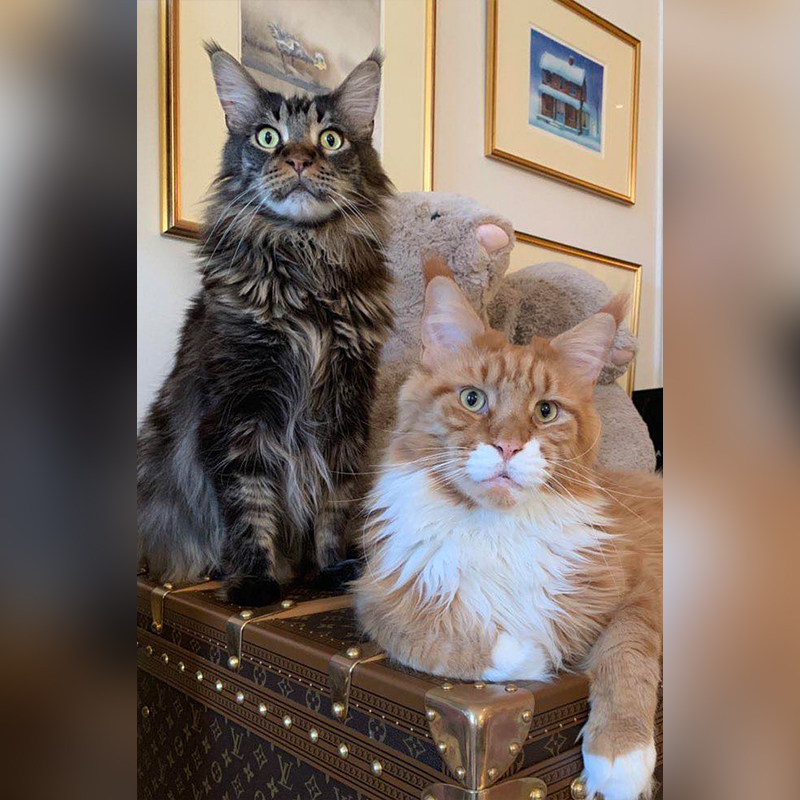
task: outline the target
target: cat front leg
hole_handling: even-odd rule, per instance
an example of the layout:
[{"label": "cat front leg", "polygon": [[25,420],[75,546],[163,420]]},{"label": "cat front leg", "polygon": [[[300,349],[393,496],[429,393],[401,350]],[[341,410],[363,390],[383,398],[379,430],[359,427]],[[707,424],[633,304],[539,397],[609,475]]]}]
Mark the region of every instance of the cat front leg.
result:
[{"label": "cat front leg", "polygon": [[332,590],[341,588],[358,577],[360,564],[356,558],[346,558],[346,533],[348,522],[352,515],[354,503],[353,494],[355,480],[349,479],[334,482],[332,489],[327,493],[322,506],[316,517],[314,527],[314,537],[315,557],[319,572],[316,583],[320,588]]},{"label": "cat front leg", "polygon": [[587,671],[591,681],[589,719],[583,731],[583,754],[589,799],[601,792],[605,800],[636,800],[641,797],[650,797],[656,758],[654,738],[654,723],[660,674],[660,597],[656,591],[652,593],[642,592],[619,611],[594,645],[587,662]]},{"label": "cat front leg", "polygon": [[280,510],[275,493],[270,482],[262,477],[248,475],[240,477],[224,495],[225,505],[224,513],[227,525],[227,534],[222,551],[221,568],[223,575],[223,594],[228,601],[238,605],[255,607],[268,605],[281,599],[281,588],[278,578],[278,569],[282,560],[277,548],[277,536],[281,522]]}]

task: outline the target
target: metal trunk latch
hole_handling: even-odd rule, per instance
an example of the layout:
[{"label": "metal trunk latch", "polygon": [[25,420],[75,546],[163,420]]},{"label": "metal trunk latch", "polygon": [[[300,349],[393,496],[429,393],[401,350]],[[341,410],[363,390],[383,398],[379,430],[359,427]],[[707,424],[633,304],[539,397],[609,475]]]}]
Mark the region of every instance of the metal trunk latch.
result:
[{"label": "metal trunk latch", "polygon": [[423,800],[546,800],[547,786],[535,777],[526,777],[495,783],[500,776],[509,769],[522,749],[533,719],[534,695],[527,689],[511,684],[506,685],[477,682],[469,684],[446,683],[427,692],[425,698],[426,716],[432,737],[443,760],[460,785],[439,783],[428,786],[422,793]]},{"label": "metal trunk latch", "polygon": [[163,628],[165,598],[170,594],[198,591],[208,591],[216,589],[222,585],[219,581],[212,581],[208,576],[198,583],[192,582],[175,583],[167,582],[153,587],[150,597],[151,601],[151,630],[155,633],[160,634]]},{"label": "metal trunk latch", "polygon": [[353,672],[358,665],[384,659],[386,655],[379,646],[371,642],[350,646],[345,650],[335,654],[329,661],[329,682],[333,716],[343,722],[346,722],[349,705],[349,699]]}]

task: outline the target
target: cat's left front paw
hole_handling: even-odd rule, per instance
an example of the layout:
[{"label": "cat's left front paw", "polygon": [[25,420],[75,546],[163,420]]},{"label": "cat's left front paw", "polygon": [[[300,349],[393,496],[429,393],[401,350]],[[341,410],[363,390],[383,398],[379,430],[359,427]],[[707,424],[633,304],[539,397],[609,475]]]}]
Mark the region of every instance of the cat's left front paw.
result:
[{"label": "cat's left front paw", "polygon": [[584,742],[583,755],[588,798],[595,798],[598,793],[602,793],[604,800],[637,800],[641,797],[650,798],[652,779],[656,761],[656,746],[652,740],[649,744],[611,758],[591,752],[592,747]]}]

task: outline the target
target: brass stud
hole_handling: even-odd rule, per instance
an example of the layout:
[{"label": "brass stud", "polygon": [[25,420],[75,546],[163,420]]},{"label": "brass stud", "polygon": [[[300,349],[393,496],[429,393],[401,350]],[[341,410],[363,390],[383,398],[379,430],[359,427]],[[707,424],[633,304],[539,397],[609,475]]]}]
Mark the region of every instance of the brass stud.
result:
[{"label": "brass stud", "polygon": [[448,682],[445,682],[442,686],[441,688],[446,691],[453,689],[453,684]]},{"label": "brass stud", "polygon": [[546,796],[545,790],[541,789],[540,787],[536,787],[531,791],[529,795],[528,800],[545,800]]},{"label": "brass stud", "polygon": [[289,715],[285,715],[282,720],[283,726],[287,729],[291,728],[293,722],[291,717]]},{"label": "brass stud", "polygon": [[239,615],[241,619],[247,620],[251,618],[252,618],[253,614],[252,610],[246,609],[241,611]]},{"label": "brass stud", "polygon": [[168,664],[169,662],[169,656],[165,651],[161,656],[161,661],[162,659],[163,663]]},{"label": "brass stud", "polygon": [[137,649],[140,648],[141,644],[140,640],[137,639],[136,641],[136,645]]},{"label": "brass stud", "polygon": [[498,772],[497,768],[493,767],[492,767],[487,770],[487,775],[490,780],[494,780],[497,776]]},{"label": "brass stud", "polygon": [[511,693],[516,692],[518,688],[515,684],[509,684],[505,687],[505,691]]},{"label": "brass stud", "polygon": [[586,800],[588,793],[585,779],[583,775],[582,775],[575,778],[570,785],[570,793],[573,800]]},{"label": "brass stud", "polygon": [[153,649],[151,645],[147,645],[145,649],[145,652],[148,657],[153,655]]},{"label": "brass stud", "polygon": [[186,667],[184,663],[185,662],[179,661],[177,665],[178,669],[181,673],[185,672],[186,668]]},{"label": "brass stud", "polygon": [[258,707],[258,711],[262,716],[266,716],[267,712],[267,707],[264,703],[260,703]]},{"label": "brass stud", "polygon": [[373,774],[377,777],[381,776],[383,771],[383,767],[380,761],[374,760],[371,765],[371,770]]},{"label": "brass stud", "polygon": [[144,705],[146,706],[142,706],[141,710],[141,714],[143,718],[147,718],[150,714],[150,710],[148,706]]},{"label": "brass stud", "polygon": [[319,733],[315,728],[311,728],[308,733],[310,739],[312,743],[316,743],[319,738]]},{"label": "brass stud", "polygon": [[463,767],[459,767],[455,769],[455,774],[458,779],[463,781],[466,775],[466,771]]},{"label": "brass stud", "polygon": [[345,709],[343,704],[339,702],[335,702],[332,707],[333,715],[339,718],[343,716]]},{"label": "brass stud", "polygon": [[197,671],[195,676],[197,681],[198,682],[202,682],[204,678],[203,674],[201,671]]},{"label": "brass stud", "polygon": [[521,717],[521,721],[524,723],[530,723],[532,720],[532,714],[531,710],[527,709],[522,712]]},{"label": "brass stud", "polygon": [[349,754],[349,749],[345,743],[341,743],[338,747],[338,752],[341,758],[346,759]]},{"label": "brass stud", "polygon": [[357,659],[360,655],[360,649],[354,646],[350,647],[346,650],[346,656],[351,659]]},{"label": "brass stud", "polygon": [[474,684],[474,688],[479,689],[483,689],[487,685],[483,682],[477,682]]},{"label": "brass stud", "polygon": [[154,621],[151,624],[151,630],[156,633],[161,633],[163,627],[162,623],[161,623]]},{"label": "brass stud", "polygon": [[432,795],[427,795],[422,799],[425,800],[436,800],[436,798]]},{"label": "brass stud", "polygon": [[292,608],[295,604],[293,600],[289,599],[284,599],[286,600],[281,601],[280,606],[281,604],[281,608],[286,609]]},{"label": "brass stud", "polygon": [[440,754],[442,754],[442,755],[446,753],[448,748],[447,744],[444,742],[438,742],[437,744],[437,748]]},{"label": "brass stud", "polygon": [[520,751],[520,744],[517,742],[511,742],[508,748],[509,752],[512,756],[516,756]]},{"label": "brass stud", "polygon": [[172,583],[168,582],[165,582],[163,585],[164,588],[168,590],[172,590],[174,588]]},{"label": "brass stud", "polygon": [[222,692],[224,688],[224,684],[221,680],[217,680],[215,684],[215,690],[218,692]]},{"label": "brass stud", "polygon": [[240,691],[236,693],[235,699],[238,704],[243,704],[245,699],[245,696],[243,692]]},{"label": "brass stud", "polygon": [[240,662],[239,658],[235,655],[231,655],[228,659],[227,663],[229,668],[233,670],[237,670],[239,666]]},{"label": "brass stud", "polygon": [[427,710],[426,711],[426,717],[429,721],[433,721],[437,718],[437,714],[435,710],[433,709],[429,709]]}]

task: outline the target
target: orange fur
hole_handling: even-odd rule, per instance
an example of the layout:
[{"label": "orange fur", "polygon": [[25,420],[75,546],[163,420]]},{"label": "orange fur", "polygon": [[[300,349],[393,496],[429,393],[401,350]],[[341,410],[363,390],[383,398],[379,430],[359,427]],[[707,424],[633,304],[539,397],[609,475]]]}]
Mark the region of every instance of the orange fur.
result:
[{"label": "orange fur", "polygon": [[[586,751],[612,760],[652,741],[661,648],[661,480],[654,475],[614,472],[597,468],[595,459],[601,428],[593,402],[593,380],[575,352],[587,337],[603,337],[609,313],[617,326],[624,316],[625,297],[616,297],[577,338],[535,339],[526,347],[510,345],[498,332],[485,328],[466,343],[448,344],[448,335],[475,329],[475,313],[455,302],[443,307],[437,296],[448,291],[439,263],[429,263],[429,283],[424,324],[438,324],[421,366],[409,377],[400,394],[396,424],[365,531],[366,570],[355,586],[357,610],[366,632],[395,658],[417,669],[460,679],[477,679],[493,668],[493,653],[506,629],[501,608],[490,620],[476,618],[466,583],[444,598],[426,589],[421,570],[415,574],[407,562],[389,567],[394,540],[386,521],[386,509],[395,501],[386,494],[389,477],[421,481],[433,506],[440,505],[443,518],[461,519],[473,512],[500,520],[534,504],[543,520],[549,507],[576,517],[563,528],[563,541],[541,546],[548,556],[566,551],[556,569],[562,570],[567,589],[543,596],[549,609],[546,616],[551,666],[585,670],[591,678],[591,714],[584,733]],[[531,489],[504,477],[476,481],[468,472],[468,460],[481,443],[512,450],[534,441],[546,465],[544,482]],[[489,397],[486,413],[476,413],[464,407],[458,397],[463,387],[478,387]],[[596,530],[597,540],[570,555],[572,531],[588,532]],[[534,413],[541,400],[556,404],[560,412],[553,422],[543,422]],[[532,565],[530,573],[510,572],[507,580],[534,583],[538,574]],[[509,598],[535,590],[533,585],[509,586]],[[477,541],[474,547],[491,549],[496,543]],[[607,355],[614,333],[601,342]],[[529,539],[543,535],[532,527]],[[485,573],[498,569],[487,561]],[[529,677],[523,664],[519,678]],[[428,545],[422,532],[419,546]],[[430,512],[420,507],[420,519]]]}]

